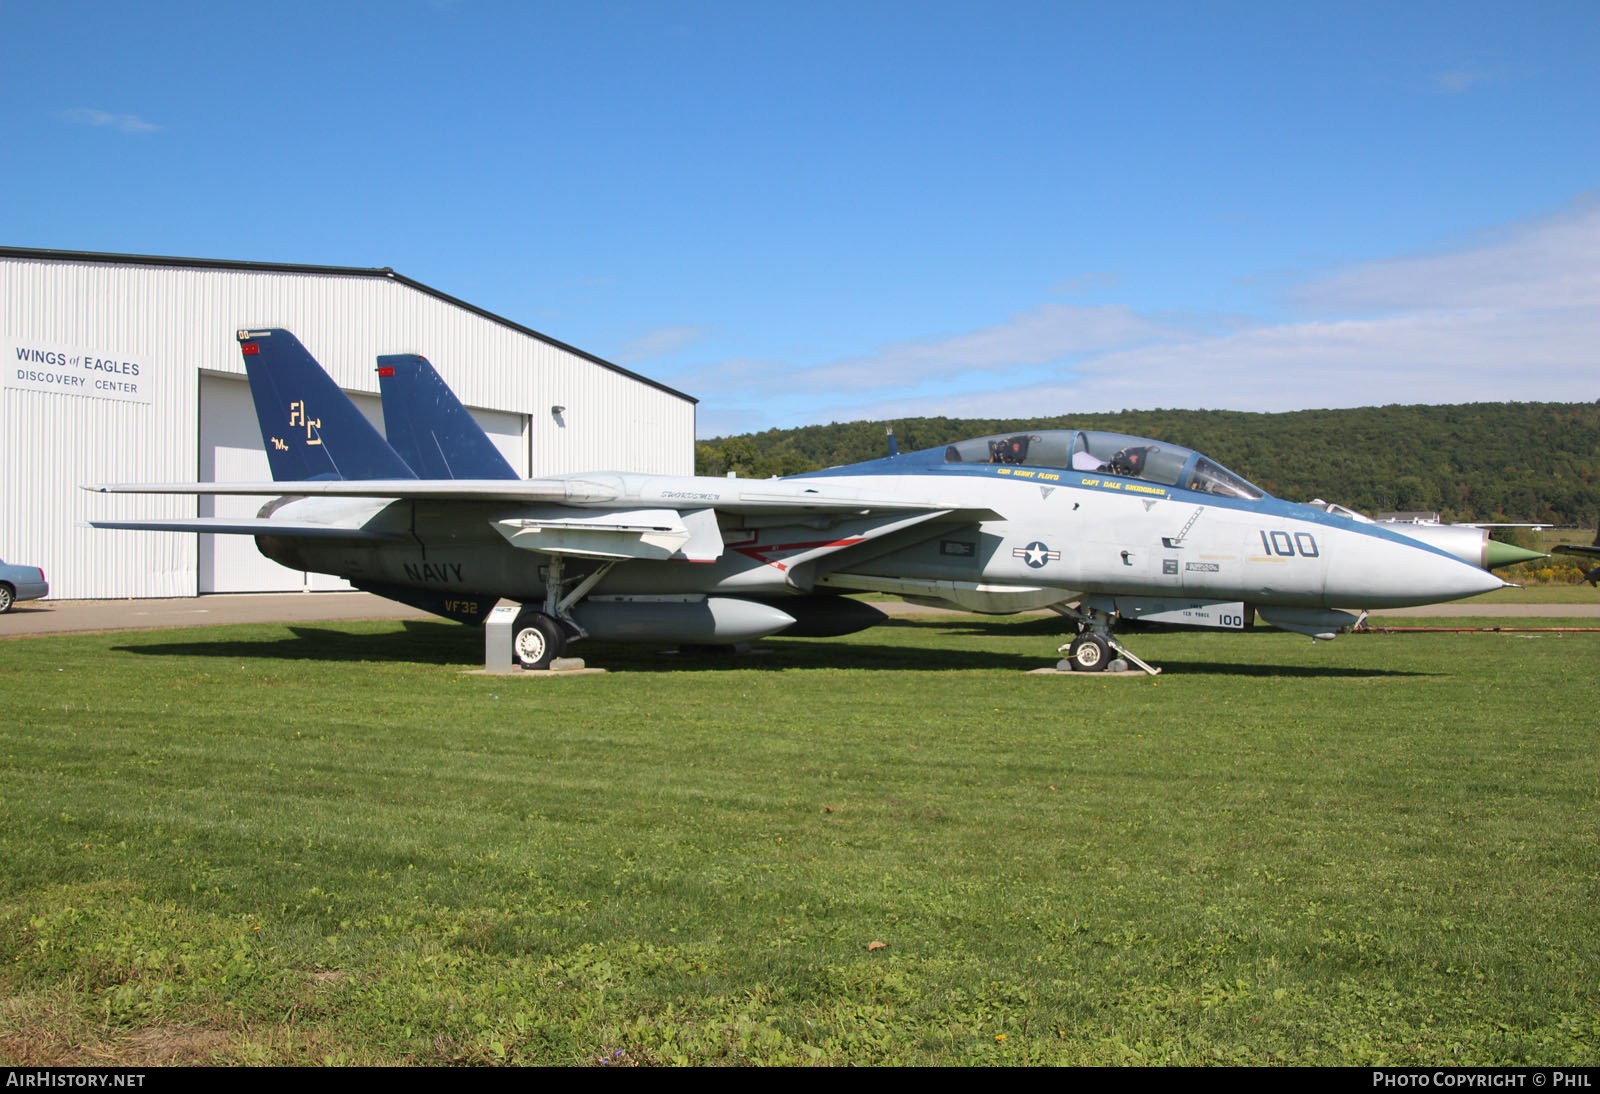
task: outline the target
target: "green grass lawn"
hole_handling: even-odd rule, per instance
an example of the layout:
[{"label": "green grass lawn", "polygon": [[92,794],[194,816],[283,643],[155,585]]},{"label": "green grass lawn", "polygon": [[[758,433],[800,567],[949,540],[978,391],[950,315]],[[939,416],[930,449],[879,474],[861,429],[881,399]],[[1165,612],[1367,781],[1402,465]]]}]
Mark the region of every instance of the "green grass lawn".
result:
[{"label": "green grass lawn", "polygon": [[1590,1064],[1600,1063],[1600,760],[1595,723],[1600,635],[1357,635],[1326,644],[1275,631],[1139,633],[1133,649],[1167,670],[1160,678],[1026,675],[1055,659],[1055,620],[908,619],[843,640],[766,640],[768,653],[733,659],[675,657],[617,645],[576,650],[612,673],[556,680],[465,676],[481,658],[480,632],[441,623],[242,627],[43,638],[0,644],[0,1061],[8,1063],[1077,1063]]}]

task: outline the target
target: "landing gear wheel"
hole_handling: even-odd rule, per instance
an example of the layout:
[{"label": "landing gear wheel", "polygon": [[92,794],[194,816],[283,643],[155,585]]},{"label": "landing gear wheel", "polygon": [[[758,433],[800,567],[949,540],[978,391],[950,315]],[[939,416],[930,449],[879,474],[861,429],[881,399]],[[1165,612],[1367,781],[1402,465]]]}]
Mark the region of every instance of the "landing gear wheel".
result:
[{"label": "landing gear wheel", "polygon": [[553,661],[565,653],[566,635],[560,624],[550,616],[536,610],[523,610],[515,621],[512,634],[512,657],[523,669],[534,670],[548,669]]},{"label": "landing gear wheel", "polygon": [[1104,671],[1111,661],[1111,647],[1104,638],[1093,634],[1085,634],[1074,640],[1068,651],[1068,658],[1075,671],[1086,672]]}]

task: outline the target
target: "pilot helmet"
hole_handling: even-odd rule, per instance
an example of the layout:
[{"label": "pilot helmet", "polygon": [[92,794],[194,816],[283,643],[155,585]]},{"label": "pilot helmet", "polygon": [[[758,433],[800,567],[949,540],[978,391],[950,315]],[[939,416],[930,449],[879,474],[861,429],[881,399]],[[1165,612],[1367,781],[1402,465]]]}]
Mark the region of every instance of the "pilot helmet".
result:
[{"label": "pilot helmet", "polygon": [[1151,449],[1147,446],[1133,447],[1129,446],[1115,453],[1108,464],[1114,473],[1131,477],[1139,477],[1143,472],[1147,456]]}]

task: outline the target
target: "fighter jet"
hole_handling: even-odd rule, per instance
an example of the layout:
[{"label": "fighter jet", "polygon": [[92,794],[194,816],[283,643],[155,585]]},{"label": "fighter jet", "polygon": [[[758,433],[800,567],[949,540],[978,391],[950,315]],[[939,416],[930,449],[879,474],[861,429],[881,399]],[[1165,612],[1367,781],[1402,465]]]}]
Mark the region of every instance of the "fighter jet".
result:
[{"label": "fighter jet", "polygon": [[1387,519],[1379,521],[1340,505],[1316,499],[1308,504],[1362,523],[1376,523],[1403,536],[1432,545],[1461,560],[1489,571],[1548,557],[1543,553],[1492,539],[1489,529],[1499,527],[1539,527],[1543,526],[1490,523],[1456,523],[1416,522]]},{"label": "fighter jet", "polygon": [[[1557,545],[1554,549],[1556,553],[1573,555],[1592,559],[1600,558],[1600,526],[1597,526],[1595,539],[1593,545],[1571,544]],[[1581,574],[1579,582],[1587,582],[1593,586],[1600,587],[1600,564]]]},{"label": "fighter jet", "polygon": [[1076,671],[1104,670],[1117,654],[1154,673],[1115,636],[1118,621],[1167,613],[1230,616],[1246,604],[1273,626],[1329,638],[1369,609],[1443,602],[1503,587],[1500,578],[1440,547],[1340,512],[1279,500],[1199,452],[1166,442],[1103,431],[1054,429],[989,436],[802,475],[762,480],[598,471],[522,480],[486,453],[461,418],[467,413],[424,360],[410,355],[379,358],[387,427],[401,452],[377,433],[289,331],[270,329],[237,332],[274,482],[94,485],[106,493],[273,496],[256,517],[90,522],[94,527],[254,535],[262,554],[291,568],[338,575],[360,588],[453,619],[479,624],[501,597],[521,604],[512,632],[513,658],[525,668],[542,669],[579,639],[729,644],[772,635],[833,637],[882,622],[884,614],[846,594],[878,591],[923,603],[997,615],[1049,608],[1065,618],[1076,635],[1061,650]]}]

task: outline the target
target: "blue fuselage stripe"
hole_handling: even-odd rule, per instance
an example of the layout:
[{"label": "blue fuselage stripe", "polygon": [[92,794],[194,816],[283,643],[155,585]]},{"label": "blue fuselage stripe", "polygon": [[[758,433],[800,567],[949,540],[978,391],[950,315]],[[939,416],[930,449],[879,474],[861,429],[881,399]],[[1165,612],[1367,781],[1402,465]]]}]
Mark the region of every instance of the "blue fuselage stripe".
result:
[{"label": "blue fuselage stripe", "polygon": [[1089,473],[1061,468],[954,462],[926,463],[901,456],[788,476],[792,479],[871,476],[990,477],[1016,483],[1150,500],[1170,500],[1261,515],[1285,518],[1358,533],[1454,559],[1453,555],[1433,545],[1378,526],[1265,494],[1259,499],[1234,498],[1100,472]]}]

